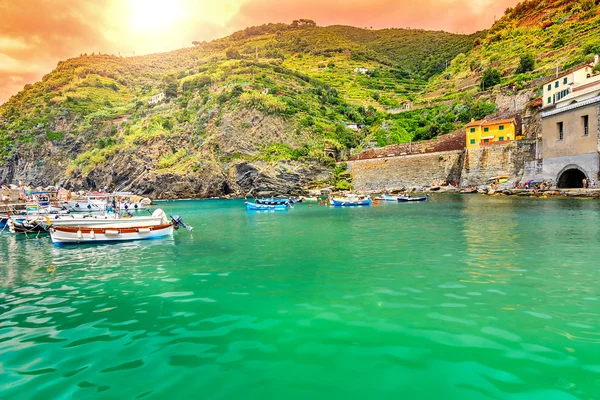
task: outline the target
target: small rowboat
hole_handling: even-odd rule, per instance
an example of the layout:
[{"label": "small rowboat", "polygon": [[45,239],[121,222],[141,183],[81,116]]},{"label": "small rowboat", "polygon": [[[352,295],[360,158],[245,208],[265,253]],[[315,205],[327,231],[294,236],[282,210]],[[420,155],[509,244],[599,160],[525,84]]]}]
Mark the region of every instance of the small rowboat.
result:
[{"label": "small rowboat", "polygon": [[397,202],[398,196],[386,195],[388,194],[380,196],[379,196],[375,198],[375,200],[382,201],[386,201]]},{"label": "small rowboat", "polygon": [[428,196],[414,197],[407,197],[401,196],[403,197],[398,197],[398,202],[423,202],[428,200]]},{"label": "small rowboat", "polygon": [[333,206],[336,207],[350,207],[365,206],[369,206],[371,205],[371,201],[370,199],[358,200],[342,200],[334,199],[333,202]]},{"label": "small rowboat", "polygon": [[85,227],[63,226],[51,226],[49,231],[53,244],[80,243],[112,242],[119,241],[127,241],[149,239],[173,235],[173,224],[169,223],[159,225],[131,227]]},{"label": "small rowboat", "polygon": [[285,204],[274,205],[264,204],[259,204],[248,202],[244,203],[246,204],[247,211],[286,211],[287,209],[287,205]]},{"label": "small rowboat", "polygon": [[292,203],[291,199],[285,198],[271,198],[269,199],[263,198],[259,199],[255,199],[254,203],[262,205],[286,205]]},{"label": "small rowboat", "polygon": [[43,233],[48,232],[41,223],[40,221],[24,219],[12,219],[12,218],[8,220],[7,224],[11,233],[19,234],[36,233]]}]

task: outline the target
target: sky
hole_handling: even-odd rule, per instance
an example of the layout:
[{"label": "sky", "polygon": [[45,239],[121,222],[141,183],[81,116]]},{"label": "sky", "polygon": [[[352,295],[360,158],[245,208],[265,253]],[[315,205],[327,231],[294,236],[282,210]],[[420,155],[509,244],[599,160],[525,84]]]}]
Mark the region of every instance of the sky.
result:
[{"label": "sky", "polygon": [[102,53],[129,56],[167,51],[190,46],[192,41],[210,41],[246,27],[271,22],[287,22],[301,18],[313,19],[320,26],[339,24],[373,28],[419,28],[460,33],[470,33],[490,27],[496,18],[500,18],[506,8],[514,6],[518,0],[260,0],[0,0],[0,105],[22,89],[24,85],[40,80],[44,74],[51,72],[59,61],[85,53]]}]

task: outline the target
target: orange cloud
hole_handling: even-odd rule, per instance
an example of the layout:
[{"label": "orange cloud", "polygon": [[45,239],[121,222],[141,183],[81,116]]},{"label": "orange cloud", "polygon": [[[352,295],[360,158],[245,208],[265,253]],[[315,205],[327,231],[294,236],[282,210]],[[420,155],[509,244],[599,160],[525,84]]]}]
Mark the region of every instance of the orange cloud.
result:
[{"label": "orange cloud", "polygon": [[84,53],[98,52],[128,56],[172,50],[190,45],[193,40],[210,40],[227,35],[238,29],[269,22],[290,22],[294,19],[311,18],[321,25],[343,24],[372,28],[407,27],[470,33],[491,26],[495,16],[500,17],[506,7],[516,5],[517,0],[401,0],[305,0],[301,2],[288,0],[99,0],[89,1],[55,0],[23,0],[19,1],[0,1],[0,104],[19,91],[25,84],[34,82],[53,69],[58,61]]}]

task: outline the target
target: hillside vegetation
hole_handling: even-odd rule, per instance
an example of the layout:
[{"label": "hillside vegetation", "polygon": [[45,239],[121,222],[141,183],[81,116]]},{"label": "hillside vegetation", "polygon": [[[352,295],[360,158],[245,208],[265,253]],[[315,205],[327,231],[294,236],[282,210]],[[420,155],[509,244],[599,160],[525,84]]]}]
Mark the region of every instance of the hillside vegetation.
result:
[{"label": "hillside vegetation", "polygon": [[[594,55],[600,53],[600,0],[527,0],[512,8],[508,8],[505,13],[489,30],[485,32],[475,41],[473,50],[455,57],[446,72],[438,75],[431,80],[421,101],[437,101],[458,99],[465,92],[475,93],[505,86],[515,92],[532,85],[539,85],[539,78],[543,79],[558,71],[564,71],[584,62],[593,60]],[[499,71],[500,79],[492,82],[491,86],[486,87],[482,79],[489,70]],[[520,68],[521,58],[531,57],[533,63]]]},{"label": "hillside vegetation", "polygon": [[[38,182],[140,189],[150,193],[159,191],[158,182],[182,182],[182,188],[202,181],[204,186],[191,188],[185,195],[202,195],[238,192],[262,185],[284,190],[286,180],[309,176],[314,180],[328,179],[321,168],[333,165],[323,154],[323,148],[334,148],[342,155],[374,145],[385,145],[432,138],[458,129],[473,118],[481,118],[496,111],[490,95],[501,89],[513,93],[537,84],[537,79],[551,74],[558,64],[562,70],[584,61],[600,50],[597,32],[600,24],[599,5],[593,0],[528,0],[511,9],[487,31],[471,35],[457,35],[444,32],[397,29],[372,30],[343,26],[318,27],[311,20],[297,20],[290,24],[269,24],[249,28],[213,42],[194,42],[192,47],[161,54],[127,58],[94,54],[63,61],[39,82],[28,86],[0,107],[0,179],[11,180],[20,175]],[[409,101],[418,106],[414,111],[398,113],[392,111]],[[152,95],[165,92],[166,100],[157,104],[148,104]],[[359,124],[359,131],[349,129],[348,123]],[[321,170],[313,177],[307,170]]]}]

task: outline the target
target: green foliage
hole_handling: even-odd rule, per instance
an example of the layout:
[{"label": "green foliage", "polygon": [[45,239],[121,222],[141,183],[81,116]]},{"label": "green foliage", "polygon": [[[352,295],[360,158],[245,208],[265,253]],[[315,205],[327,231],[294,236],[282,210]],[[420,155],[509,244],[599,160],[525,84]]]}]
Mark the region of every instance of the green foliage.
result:
[{"label": "green foliage", "polygon": [[64,132],[55,132],[47,129],[46,132],[46,138],[51,141],[58,141],[62,140],[64,136]]},{"label": "green foliage", "polygon": [[232,47],[232,48],[227,49],[226,53],[226,57],[229,59],[241,59],[242,57],[238,49]]},{"label": "green foliage", "polygon": [[535,67],[535,58],[533,54],[530,53],[525,55],[521,56],[519,66],[516,71],[516,74],[522,74],[531,71],[533,71]]},{"label": "green foliage", "polygon": [[169,168],[173,166],[177,163],[181,161],[187,154],[187,149],[180,149],[172,154],[163,156],[158,162],[157,167],[159,169],[164,169]]},{"label": "green foliage", "polygon": [[484,73],[481,81],[483,90],[490,89],[501,82],[501,72],[496,69],[490,68],[483,72]]}]

